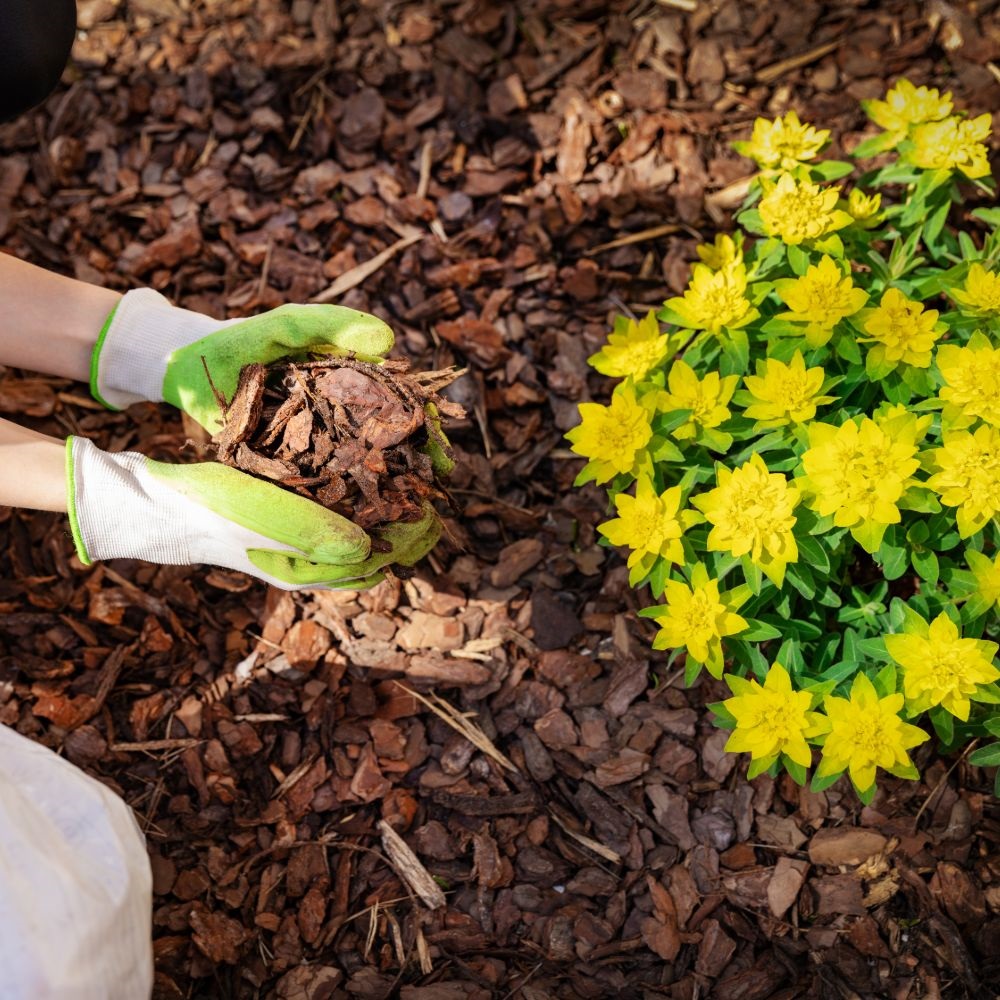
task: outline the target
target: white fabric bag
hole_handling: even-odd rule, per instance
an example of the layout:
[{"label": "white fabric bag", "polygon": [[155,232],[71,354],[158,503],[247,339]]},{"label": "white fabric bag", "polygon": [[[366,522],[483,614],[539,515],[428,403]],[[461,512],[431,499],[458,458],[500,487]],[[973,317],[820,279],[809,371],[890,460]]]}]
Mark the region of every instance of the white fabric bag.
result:
[{"label": "white fabric bag", "polygon": [[148,1000],[153,980],[151,933],[151,873],[143,837],[129,807],[104,786],[47,749],[0,725],[0,1000]]}]

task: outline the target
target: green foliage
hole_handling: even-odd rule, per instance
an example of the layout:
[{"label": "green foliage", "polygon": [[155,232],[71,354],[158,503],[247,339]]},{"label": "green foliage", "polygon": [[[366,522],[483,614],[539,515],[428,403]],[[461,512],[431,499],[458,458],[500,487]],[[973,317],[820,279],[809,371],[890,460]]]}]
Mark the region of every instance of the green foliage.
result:
[{"label": "green foliage", "polygon": [[[805,783],[811,746],[823,752],[811,786],[822,789],[847,771],[865,801],[874,794],[876,767],[902,777],[918,777],[908,754],[932,730],[945,750],[1000,732],[996,631],[1000,616],[1000,208],[962,209],[969,192],[994,190],[985,169],[985,121],[951,113],[951,97],[900,80],[890,101],[865,102],[867,114],[885,130],[860,144],[853,163],[817,159],[829,136],[789,114],[773,122],[757,120],[751,139],[735,145],[761,167],[737,219],[743,231],[702,246],[687,290],[641,321],[620,318],[610,343],[591,361],[620,379],[611,408],[583,404],[581,425],[569,434],[576,452],[590,459],[579,481],[607,482],[615,516],[600,528],[611,543],[630,548],[631,582],[661,601],[643,613],[661,626],[653,647],[685,652],[688,684],[703,666],[729,681],[734,696],[712,707],[718,724],[733,731],[729,748],[751,753],[750,775],[782,769]],[[971,753],[972,764],[1000,766],[1000,742]],[[859,170],[855,164],[878,154],[879,166]],[[850,191],[832,183],[855,174]],[[946,156],[938,137],[952,136]]]}]

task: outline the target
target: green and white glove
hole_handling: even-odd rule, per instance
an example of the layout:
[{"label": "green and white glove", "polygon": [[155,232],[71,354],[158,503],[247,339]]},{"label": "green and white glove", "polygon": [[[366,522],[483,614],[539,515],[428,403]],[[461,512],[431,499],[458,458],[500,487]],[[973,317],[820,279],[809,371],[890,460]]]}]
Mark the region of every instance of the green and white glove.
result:
[{"label": "green and white glove", "polygon": [[392,330],[374,315],[335,305],[286,305],[252,318],[221,321],[172,305],[165,297],[150,289],[135,289],[125,294],[106,322],[93,351],[91,363],[91,392],[97,400],[112,409],[122,409],[138,401],[166,401],[180,408],[213,434],[221,428],[221,411],[212,385],[231,401],[242,366],[254,362],[266,364],[283,357],[301,355],[309,351],[352,353],[365,360],[380,360],[394,344]]},{"label": "green and white glove", "polygon": [[67,441],[68,507],[71,527],[78,554],[85,564],[97,559],[130,558],[175,565],[206,563],[245,572],[280,588],[323,587],[361,589],[380,582],[386,564],[413,565],[434,546],[440,534],[440,522],[430,507],[419,522],[391,525],[378,535],[393,548],[390,552],[372,552],[371,539],[360,527],[315,502],[218,463],[175,465],[160,463],[135,452],[107,453],[83,438],[71,437]]}]

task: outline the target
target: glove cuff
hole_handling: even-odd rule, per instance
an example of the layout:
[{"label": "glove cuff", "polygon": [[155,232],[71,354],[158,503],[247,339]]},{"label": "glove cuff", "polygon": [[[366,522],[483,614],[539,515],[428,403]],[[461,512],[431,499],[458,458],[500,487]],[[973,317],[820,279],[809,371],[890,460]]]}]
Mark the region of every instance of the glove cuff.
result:
[{"label": "glove cuff", "polygon": [[191,557],[186,520],[173,492],[152,480],[147,470],[148,458],[136,452],[107,453],[86,439],[72,436],[67,439],[67,506],[71,530],[79,557],[86,565],[96,560],[115,558],[134,558],[162,564],[186,564],[197,561]]},{"label": "glove cuff", "polygon": [[90,386],[93,397],[110,409],[122,409],[138,401],[162,401],[164,376],[170,355],[175,351],[205,337],[232,322],[216,320],[199,313],[172,305],[163,295],[151,289],[134,289],[125,294],[107,319],[92,352]]}]

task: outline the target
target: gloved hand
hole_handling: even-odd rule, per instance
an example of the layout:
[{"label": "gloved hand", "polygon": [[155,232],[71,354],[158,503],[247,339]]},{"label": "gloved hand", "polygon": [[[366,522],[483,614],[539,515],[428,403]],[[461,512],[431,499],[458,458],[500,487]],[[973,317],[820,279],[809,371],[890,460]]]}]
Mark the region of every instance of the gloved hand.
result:
[{"label": "gloved hand", "polygon": [[286,305],[252,318],[221,321],[170,304],[165,297],[150,289],[136,289],[125,294],[109,318],[96,343],[91,359],[91,391],[95,398],[111,409],[122,409],[140,400],[172,402],[213,434],[221,428],[221,411],[212,385],[230,401],[235,391],[241,367],[252,362],[267,364],[282,357],[313,351],[328,353],[354,353],[363,360],[378,361],[391,349],[394,338],[391,329],[375,316],[336,305]]},{"label": "gloved hand", "polygon": [[387,564],[413,565],[434,546],[440,536],[440,521],[429,506],[420,522],[393,524],[378,534],[392,549],[388,552],[373,552],[371,538],[358,526],[313,501],[219,463],[173,465],[161,463],[134,452],[106,453],[86,439],[71,437],[67,441],[68,510],[73,537],[82,562],[125,557],[172,565],[205,563],[242,571],[282,589],[316,586],[355,589],[371,586],[383,579],[383,569]]}]

